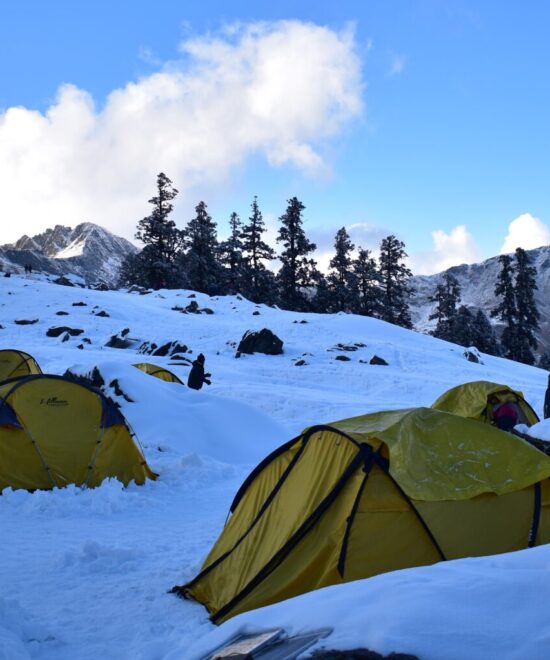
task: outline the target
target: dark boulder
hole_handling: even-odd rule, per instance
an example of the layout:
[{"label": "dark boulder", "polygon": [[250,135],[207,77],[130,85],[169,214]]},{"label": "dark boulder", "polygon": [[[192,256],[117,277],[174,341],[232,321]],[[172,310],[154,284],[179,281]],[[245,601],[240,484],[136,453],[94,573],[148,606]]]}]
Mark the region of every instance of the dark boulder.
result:
[{"label": "dark boulder", "polygon": [[58,327],[52,327],[47,330],[46,336],[51,337],[58,337],[63,334],[67,333],[70,336],[77,336],[81,335],[84,331],[83,329],[72,328],[65,326],[60,326]]},{"label": "dark boulder", "polygon": [[130,328],[126,328],[117,334],[111,336],[104,346],[121,349],[126,349],[134,346],[138,340],[134,339],[128,337],[129,329]]},{"label": "dark boulder", "polygon": [[243,336],[238,346],[238,352],[247,354],[260,353],[271,355],[278,355],[283,353],[283,341],[267,328],[256,332],[252,331],[247,331]]},{"label": "dark boulder", "polygon": [[164,344],[159,347],[156,343],[147,341],[142,343],[138,349],[138,353],[143,354],[157,356],[172,356],[178,353],[187,353],[189,350],[187,346],[177,340],[173,340]]},{"label": "dark boulder", "polygon": [[56,311],[56,315],[62,316],[69,315],[69,313],[64,311],[58,311],[57,313]]},{"label": "dark boulder", "polygon": [[24,319],[19,319],[14,321],[14,323],[18,325],[31,325],[37,323],[39,319],[34,319],[30,320]]},{"label": "dark boulder", "polygon": [[476,363],[482,363],[478,354],[477,355],[474,351],[466,350],[464,352],[464,356],[469,362]]},{"label": "dark boulder", "polygon": [[56,279],[53,280],[53,283],[60,285],[72,287],[76,286],[70,281],[70,280],[63,276],[61,276]]},{"label": "dark boulder", "polygon": [[107,312],[103,310],[94,314],[96,315],[96,316],[104,318],[110,317],[110,314]]},{"label": "dark boulder", "polygon": [[369,363],[372,365],[388,366],[388,362],[376,355],[374,355],[371,359]]},{"label": "dark boulder", "polygon": [[82,301],[78,301],[80,302],[76,302],[72,303],[72,306],[79,307],[87,306],[87,303]]},{"label": "dark boulder", "polygon": [[350,361],[350,359],[348,356],[344,355],[337,355],[336,357],[335,355],[335,360],[342,361]]},{"label": "dark boulder", "polygon": [[311,657],[315,660],[419,660],[418,656],[407,653],[396,652],[392,652],[388,655],[384,655],[366,648],[358,648],[349,650],[333,650],[321,649],[315,652]]},{"label": "dark boulder", "polygon": [[105,384],[105,382],[98,368],[94,367],[91,372],[84,374],[78,374],[67,369],[63,375],[63,377],[68,378],[80,384],[83,384],[101,390]]}]

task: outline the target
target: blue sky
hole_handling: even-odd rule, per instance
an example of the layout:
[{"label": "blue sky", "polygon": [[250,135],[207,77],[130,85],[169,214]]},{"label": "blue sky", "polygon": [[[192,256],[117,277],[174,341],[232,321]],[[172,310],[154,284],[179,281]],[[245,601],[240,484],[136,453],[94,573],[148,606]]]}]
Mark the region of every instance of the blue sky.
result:
[{"label": "blue sky", "polygon": [[[254,193],[274,229],[288,197],[296,195],[306,204],[306,229],[326,252],[338,227],[347,225],[356,241],[373,249],[384,234],[395,233],[406,242],[415,272],[431,272],[455,263],[488,257],[521,244],[527,248],[549,241],[550,208],[549,45],[550,4],[542,1],[511,2],[452,0],[383,0],[359,2],[199,2],[38,2],[2,3],[0,26],[0,145],[0,194],[18,199],[0,224],[0,242],[62,222],[74,225],[87,219],[131,237],[133,224],[147,212],[147,199],[153,193],[154,173],[164,169],[181,191],[175,219],[183,227],[199,199],[205,199],[223,234],[232,209],[246,217]],[[251,114],[239,118],[239,96],[251,96]],[[178,85],[178,104],[167,101],[172,85]],[[262,21],[262,31],[250,27]]]}]

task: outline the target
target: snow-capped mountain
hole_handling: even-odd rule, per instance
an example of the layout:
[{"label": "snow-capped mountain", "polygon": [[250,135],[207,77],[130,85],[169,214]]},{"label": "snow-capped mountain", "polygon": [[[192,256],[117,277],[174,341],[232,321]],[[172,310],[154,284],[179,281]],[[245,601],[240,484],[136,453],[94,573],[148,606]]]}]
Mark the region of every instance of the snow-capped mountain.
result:
[{"label": "snow-capped mountain", "polygon": [[13,244],[0,246],[0,263],[5,271],[21,272],[26,264],[30,264],[34,270],[59,275],[73,274],[82,277],[87,284],[95,284],[103,282],[109,285],[115,285],[122,262],[126,256],[137,252],[137,248],[125,239],[117,236],[97,225],[88,222],[77,225],[74,229],[59,225],[33,237],[23,236]]},{"label": "snow-capped mountain", "polygon": [[[481,309],[489,316],[489,311],[497,305],[497,299],[493,292],[500,269],[498,257],[493,257],[480,263],[453,267],[443,272],[429,276],[414,276],[411,282],[416,292],[411,301],[411,315],[415,328],[421,331],[432,330],[436,322],[427,320],[436,305],[429,300],[446,272],[451,273],[458,281],[461,288],[461,304],[476,309]],[[550,351],[550,307],[548,303],[550,299],[550,246],[544,246],[527,251],[533,265],[537,270],[537,289],[535,297],[540,314],[540,324],[538,353]]]}]

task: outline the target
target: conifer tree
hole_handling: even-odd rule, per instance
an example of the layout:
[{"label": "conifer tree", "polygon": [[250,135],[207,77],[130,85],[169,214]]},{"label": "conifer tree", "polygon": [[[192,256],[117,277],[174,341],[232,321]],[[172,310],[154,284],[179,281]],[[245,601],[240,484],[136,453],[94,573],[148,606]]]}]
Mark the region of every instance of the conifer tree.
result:
[{"label": "conifer tree", "polygon": [[472,326],[472,335],[469,344],[476,347],[480,351],[487,354],[496,356],[500,356],[500,349],[498,340],[493,327],[485,314],[482,310],[478,310],[474,318]]},{"label": "conifer tree", "polygon": [[244,261],[245,295],[255,302],[267,302],[272,294],[272,280],[266,272],[264,261],[275,259],[275,251],[261,238],[266,230],[262,214],[257,203],[257,196],[254,197],[251,207],[252,212],[247,224],[243,225],[241,235]]},{"label": "conifer tree", "polygon": [[536,277],[536,268],[530,265],[529,255],[521,248],[517,248],[515,253],[516,258],[515,275],[516,273],[514,292],[515,296],[516,316],[515,346],[513,360],[532,365],[536,362],[533,352],[538,343],[535,334],[539,327],[539,314],[534,297],[534,293],[537,288]]},{"label": "conifer tree", "polygon": [[408,283],[412,274],[403,262],[407,255],[404,243],[397,239],[393,234],[382,240],[380,248],[379,267],[382,293],[381,318],[386,321],[408,328],[413,328],[408,304],[409,297],[414,293]]},{"label": "conifer tree", "polygon": [[145,244],[142,251],[136,255],[132,255],[125,260],[121,270],[121,284],[137,284],[155,288],[181,286],[184,281],[178,267],[177,263],[182,247],[182,234],[176,227],[174,221],[168,218],[174,207],[172,203],[178,192],[173,186],[171,180],[163,173],[159,173],[156,180],[157,194],[148,201],[153,205],[152,213],[138,222],[135,237]]},{"label": "conifer tree", "polygon": [[312,288],[315,284],[316,262],[307,256],[316,249],[316,245],[308,240],[303,229],[302,211],[306,208],[297,197],[289,199],[286,211],[280,218],[281,225],[277,239],[284,247],[279,258],[282,264],[281,268],[277,276],[280,303],[283,308],[302,311],[308,308],[309,304],[305,291]]},{"label": "conifer tree", "polygon": [[375,259],[371,257],[371,252],[367,249],[359,247],[357,257],[352,264],[357,292],[355,304],[355,311],[359,314],[367,316],[376,316],[380,311],[380,278]]},{"label": "conifer tree", "polygon": [[331,310],[332,301],[332,297],[326,277],[321,272],[317,271],[315,278],[315,292],[311,304],[312,311],[320,313],[325,313]]},{"label": "conifer tree", "polygon": [[183,262],[190,288],[200,292],[211,294],[215,293],[219,290],[220,280],[220,266],[216,258],[218,247],[216,225],[208,213],[206,204],[202,200],[195,208],[196,216],[189,222],[184,230],[184,239],[187,250]]},{"label": "conifer tree", "polygon": [[[437,319],[436,329],[431,333],[436,337],[450,341],[455,341],[461,343],[457,340],[456,335],[458,331],[455,322],[455,318],[457,311],[457,305],[461,297],[461,290],[458,280],[450,273],[446,272],[443,276],[443,281],[437,285],[435,293],[429,300],[436,303],[436,310],[429,316],[429,320]],[[462,312],[462,322],[468,321],[466,313],[468,311],[466,307]],[[461,332],[464,337],[467,331],[465,327]]]},{"label": "conifer tree", "polygon": [[547,371],[550,371],[550,354],[546,352],[540,356],[540,357],[537,364],[538,367]]},{"label": "conifer tree", "polygon": [[504,328],[501,337],[501,343],[503,356],[513,360],[516,353],[516,321],[517,317],[516,300],[514,289],[512,257],[509,255],[500,255],[499,260],[501,268],[496,284],[494,292],[497,297],[501,298],[500,302],[491,312],[491,316],[497,318],[503,322]]},{"label": "conifer tree", "polygon": [[242,232],[242,223],[237,213],[233,212],[230,217],[229,223],[230,229],[230,234],[227,240],[223,241],[220,245],[220,261],[225,270],[225,287],[229,293],[236,293],[240,291],[243,275],[243,255]]},{"label": "conifer tree", "polygon": [[352,268],[352,253],[355,248],[344,226],[336,232],[334,247],[335,249],[335,256],[331,259],[330,264],[331,271],[328,278],[329,287],[332,295],[332,308],[337,311],[349,311],[356,306],[355,285],[355,275]]},{"label": "conifer tree", "polygon": [[[462,305],[453,312],[451,321],[448,326],[448,334],[443,337],[439,337],[465,347],[478,346],[473,340],[474,334],[474,327],[475,317],[471,310],[466,305]],[[445,320],[437,325],[441,325],[445,329]]]}]

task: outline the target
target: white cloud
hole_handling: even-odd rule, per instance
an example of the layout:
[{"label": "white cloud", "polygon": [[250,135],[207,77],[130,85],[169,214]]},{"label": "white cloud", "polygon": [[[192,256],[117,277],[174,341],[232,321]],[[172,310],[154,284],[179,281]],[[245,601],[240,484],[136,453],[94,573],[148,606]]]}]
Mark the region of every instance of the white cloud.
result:
[{"label": "white cloud", "polygon": [[529,213],[524,213],[512,221],[509,226],[507,235],[500,251],[501,255],[514,252],[516,248],[531,249],[550,244],[550,232],[548,226],[543,223],[540,219],[533,216]]},{"label": "white cloud", "polygon": [[432,231],[433,250],[412,255],[409,262],[414,274],[421,274],[428,275],[440,272],[456,265],[474,263],[481,260],[481,255],[473,237],[467,230],[465,225],[458,225],[448,234],[441,230]]},{"label": "white cloud", "polygon": [[89,93],[72,85],[62,85],[53,104],[43,113],[15,106],[0,115],[0,195],[2,199],[0,242],[12,241],[23,233],[32,234],[56,223],[73,225],[86,220],[97,222],[124,236],[132,237],[137,220],[148,212],[147,200],[153,193],[156,174],[164,170],[180,191],[179,203],[189,203],[196,189],[216,191],[249,156],[260,153],[274,166],[290,165],[314,177],[326,173],[328,166],[318,151],[319,143],[336,135],[348,121],[362,113],[362,88],[360,64],[351,29],[337,32],[321,26],[294,21],[240,25],[218,35],[188,39],[180,46],[185,55],[182,62],[171,62],[160,71],[112,92],[101,109],[96,107]]},{"label": "white cloud", "polygon": [[[346,224],[346,229],[355,248],[354,255],[359,247],[370,250],[373,257],[377,257],[381,240],[393,232],[389,230],[366,222],[357,222],[350,224]],[[315,227],[307,230],[307,235],[310,240],[316,244],[317,248],[314,257],[320,270],[326,273],[330,268],[329,264],[335,253],[334,244],[336,234],[343,224],[331,227]]]},{"label": "white cloud", "polygon": [[406,62],[406,58],[402,55],[392,53],[391,58],[389,72],[389,77],[393,76],[400,75],[404,70]]}]

